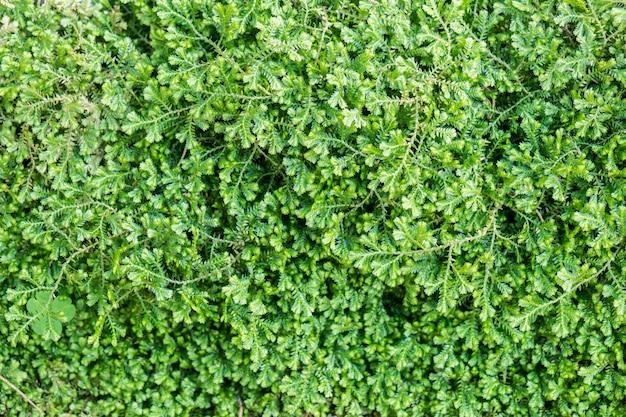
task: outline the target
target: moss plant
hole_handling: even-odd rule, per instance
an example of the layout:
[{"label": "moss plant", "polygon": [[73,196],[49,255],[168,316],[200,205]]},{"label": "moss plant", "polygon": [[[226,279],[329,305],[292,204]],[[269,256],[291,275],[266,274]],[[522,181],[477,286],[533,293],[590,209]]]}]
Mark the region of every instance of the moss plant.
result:
[{"label": "moss plant", "polygon": [[616,416],[625,411],[626,231],[626,3],[620,0],[513,1],[295,0],[0,1],[0,338],[0,374],[6,382],[0,390],[0,415],[42,415],[24,397],[51,416]]}]

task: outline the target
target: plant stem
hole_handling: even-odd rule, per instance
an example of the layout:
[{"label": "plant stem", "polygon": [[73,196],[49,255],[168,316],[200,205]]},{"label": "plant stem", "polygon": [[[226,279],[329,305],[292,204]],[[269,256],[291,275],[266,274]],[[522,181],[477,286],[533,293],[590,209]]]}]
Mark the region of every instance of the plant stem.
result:
[{"label": "plant stem", "polygon": [[15,391],[22,397],[33,407],[38,411],[43,414],[44,413],[42,409],[35,404],[27,395],[16,386],[0,374],[0,380],[10,387],[12,389]]}]

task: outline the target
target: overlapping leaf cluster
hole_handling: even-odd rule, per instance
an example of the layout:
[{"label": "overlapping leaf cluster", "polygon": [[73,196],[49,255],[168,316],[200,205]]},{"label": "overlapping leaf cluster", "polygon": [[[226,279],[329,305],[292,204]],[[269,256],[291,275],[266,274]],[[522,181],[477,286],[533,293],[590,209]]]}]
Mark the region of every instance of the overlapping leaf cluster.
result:
[{"label": "overlapping leaf cluster", "polygon": [[[123,2],[0,2],[0,220],[0,285],[6,346],[0,346],[0,372],[17,382],[51,413],[70,415],[234,415],[242,409],[251,415],[507,415],[615,415],[625,407],[624,318],[626,311],[624,239],[626,232],[625,44],[626,4],[620,0],[520,1],[214,1],[168,0]],[[3,390],[0,411],[32,412],[16,394]]]}]

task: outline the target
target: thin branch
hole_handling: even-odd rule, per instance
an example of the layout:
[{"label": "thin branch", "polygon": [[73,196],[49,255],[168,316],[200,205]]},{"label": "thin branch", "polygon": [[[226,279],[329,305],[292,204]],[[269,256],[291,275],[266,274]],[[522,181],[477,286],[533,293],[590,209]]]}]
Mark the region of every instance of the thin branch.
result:
[{"label": "thin branch", "polygon": [[477,240],[483,238],[493,226],[497,212],[500,208],[496,208],[493,212],[490,220],[488,224],[474,235],[459,239],[435,246],[406,251],[379,251],[371,252],[361,256],[363,258],[367,257],[385,255],[395,256],[398,257],[416,255],[423,255],[440,251],[440,250],[453,248],[458,245]]},{"label": "thin branch", "polygon": [[612,257],[612,258],[607,261],[601,269],[588,277],[582,280],[572,287],[569,291],[565,291],[558,297],[544,303],[536,307],[522,316],[520,322],[527,320],[532,317],[555,304],[559,303],[576,292],[581,287],[587,284],[605,272],[610,269],[611,264],[614,262],[622,248],[620,245]]},{"label": "thin branch", "polygon": [[4,382],[7,385],[16,392],[33,407],[38,411],[43,414],[44,412],[41,408],[36,405],[27,395],[16,386],[0,374],[0,381]]},{"label": "thin branch", "polygon": [[587,3],[594,19],[603,38],[604,39],[603,48],[607,45],[608,41],[607,35],[605,31],[601,21],[600,21],[593,5],[590,1],[585,2]]},{"label": "thin branch", "polygon": [[240,397],[237,398],[238,402],[239,410],[238,417],[243,417],[244,412],[244,408],[243,403]]}]

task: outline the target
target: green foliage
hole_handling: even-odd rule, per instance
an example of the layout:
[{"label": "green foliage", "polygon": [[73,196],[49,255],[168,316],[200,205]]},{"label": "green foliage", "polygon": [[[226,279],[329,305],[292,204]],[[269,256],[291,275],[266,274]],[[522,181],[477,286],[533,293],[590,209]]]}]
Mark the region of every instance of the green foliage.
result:
[{"label": "green foliage", "polygon": [[76,310],[69,300],[60,297],[51,301],[52,293],[49,291],[37,293],[36,297],[28,299],[27,308],[32,320],[31,325],[36,334],[43,335],[44,339],[59,339],[62,329],[62,322],[66,322],[72,319]]},{"label": "green foliage", "polygon": [[[623,356],[626,297],[624,238],[626,231],[626,108],[625,3],[614,0],[543,1],[406,1],[232,0],[0,2],[0,294],[0,338],[0,372],[50,415],[191,415],[436,416],[619,415],[625,404],[626,368]],[[31,415],[35,412],[15,391],[0,390],[0,414]]]}]

